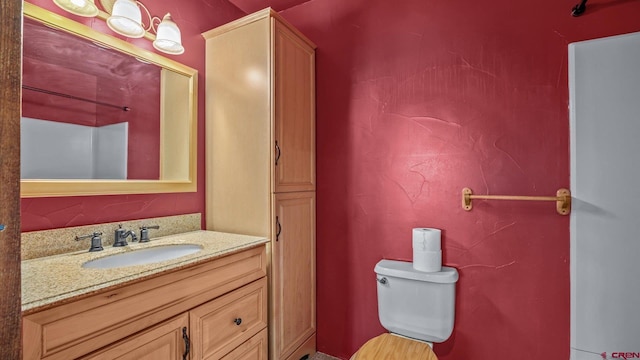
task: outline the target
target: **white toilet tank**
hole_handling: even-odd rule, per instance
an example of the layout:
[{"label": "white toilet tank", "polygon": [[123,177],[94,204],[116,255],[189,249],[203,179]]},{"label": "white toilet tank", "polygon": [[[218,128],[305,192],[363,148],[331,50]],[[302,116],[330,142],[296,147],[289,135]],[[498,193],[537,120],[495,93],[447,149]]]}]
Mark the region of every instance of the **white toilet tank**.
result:
[{"label": "white toilet tank", "polygon": [[378,309],[380,322],[389,332],[420,340],[437,343],[446,341],[450,336],[453,330],[455,313],[455,284],[458,279],[458,271],[454,268],[444,266],[440,272],[423,272],[414,269],[411,262],[382,260],[376,264],[375,269],[377,276]]}]

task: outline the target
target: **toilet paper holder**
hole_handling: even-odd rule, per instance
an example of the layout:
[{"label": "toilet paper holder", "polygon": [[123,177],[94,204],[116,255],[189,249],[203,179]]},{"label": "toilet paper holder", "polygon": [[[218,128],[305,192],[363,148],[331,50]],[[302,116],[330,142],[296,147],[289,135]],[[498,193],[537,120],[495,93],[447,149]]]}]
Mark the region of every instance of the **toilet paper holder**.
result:
[{"label": "toilet paper holder", "polygon": [[470,188],[464,188],[462,191],[462,206],[464,210],[469,211],[472,209],[472,199],[497,200],[507,200],[530,201],[556,201],[556,211],[561,215],[568,215],[571,210],[571,195],[570,190],[563,188],[559,189],[556,193],[556,196],[521,196],[499,195],[474,195]]}]

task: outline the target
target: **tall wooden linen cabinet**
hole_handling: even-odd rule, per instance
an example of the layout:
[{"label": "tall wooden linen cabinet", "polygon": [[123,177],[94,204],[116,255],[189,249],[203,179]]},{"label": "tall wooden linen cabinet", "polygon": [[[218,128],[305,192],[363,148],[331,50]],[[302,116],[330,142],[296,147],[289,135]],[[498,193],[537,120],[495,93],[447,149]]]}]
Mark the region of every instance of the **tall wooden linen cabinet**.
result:
[{"label": "tall wooden linen cabinet", "polygon": [[267,237],[271,239],[268,249],[269,268],[269,358],[273,360],[300,360],[315,354],[316,313],[315,250],[315,45],[274,11],[269,8],[204,33],[206,46],[206,229]]}]

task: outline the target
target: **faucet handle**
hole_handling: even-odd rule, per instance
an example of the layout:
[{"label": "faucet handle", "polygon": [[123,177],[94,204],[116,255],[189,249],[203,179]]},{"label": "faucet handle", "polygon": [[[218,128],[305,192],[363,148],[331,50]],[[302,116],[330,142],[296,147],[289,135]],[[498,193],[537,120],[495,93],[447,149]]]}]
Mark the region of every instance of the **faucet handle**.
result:
[{"label": "faucet handle", "polygon": [[159,229],[160,226],[158,225],[153,225],[151,226],[144,226],[140,227],[140,238],[139,242],[141,243],[148,242],[150,241],[149,237],[149,233],[148,230],[151,229]]},{"label": "faucet handle", "polygon": [[91,238],[91,246],[89,250],[89,252],[101,251],[103,250],[101,237],[99,237],[103,234],[100,232],[94,232],[93,234],[82,236],[76,236],[75,239],[77,241],[82,240],[87,238]]}]

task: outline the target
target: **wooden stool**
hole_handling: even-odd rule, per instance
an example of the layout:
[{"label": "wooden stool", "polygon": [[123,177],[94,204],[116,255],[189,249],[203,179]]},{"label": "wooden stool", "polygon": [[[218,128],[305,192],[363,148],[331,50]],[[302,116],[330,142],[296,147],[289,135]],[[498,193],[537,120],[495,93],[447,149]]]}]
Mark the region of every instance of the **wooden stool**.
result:
[{"label": "wooden stool", "polygon": [[436,360],[438,359],[428,344],[418,341],[386,333],[369,340],[351,357],[351,360]]}]

